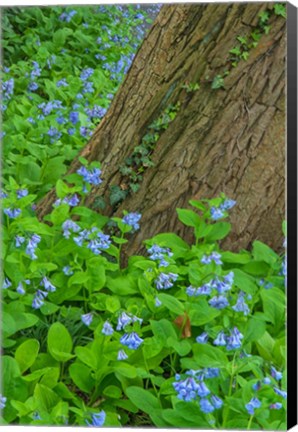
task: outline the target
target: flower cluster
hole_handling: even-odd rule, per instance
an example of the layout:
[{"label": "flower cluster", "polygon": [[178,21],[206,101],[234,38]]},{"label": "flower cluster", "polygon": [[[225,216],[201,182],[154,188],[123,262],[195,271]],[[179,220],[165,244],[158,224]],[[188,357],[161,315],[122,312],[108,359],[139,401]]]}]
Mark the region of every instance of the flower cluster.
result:
[{"label": "flower cluster", "polygon": [[139,229],[139,225],[138,223],[141,218],[142,215],[138,213],[132,212],[134,213],[129,213],[125,215],[122,219],[122,222],[129,226],[133,228],[133,231],[135,231]]},{"label": "flower cluster", "polygon": [[148,249],[148,253],[150,254],[149,258],[155,261],[159,261],[159,267],[164,266],[162,267],[166,267],[170,264],[169,263],[166,259],[166,257],[171,257],[174,255],[173,254],[169,248],[164,248],[155,244],[150,248]]},{"label": "flower cluster", "polygon": [[37,259],[37,254],[36,256],[35,251],[38,245],[41,240],[41,238],[39,235],[35,234],[33,234],[29,240],[26,249],[26,254],[33,260]]},{"label": "flower cluster", "polygon": [[211,395],[211,392],[207,386],[204,381],[205,379],[214,378],[219,376],[219,368],[206,368],[202,370],[190,370],[186,372],[181,380],[181,375],[177,374],[175,377],[176,380],[173,384],[174,389],[178,392],[177,397],[182,400],[186,402],[197,400],[199,401],[201,411],[205,413],[209,413],[219,408],[223,405],[223,401],[219,397],[215,395]]},{"label": "flower cluster", "polygon": [[259,408],[261,406],[261,402],[258,398],[254,397],[245,405],[245,407],[250,415],[254,415],[255,409]]},{"label": "flower cluster", "polygon": [[37,290],[33,299],[32,306],[33,309],[38,309],[42,307],[44,303],[44,300],[47,296],[49,292],[53,292],[56,291],[56,287],[51,283],[47,277],[43,277],[42,281],[41,279],[40,285],[46,290],[44,291],[39,289]]},{"label": "flower cluster", "polygon": [[226,211],[232,208],[236,203],[237,202],[231,199],[227,199],[218,207],[211,207],[210,212],[212,221],[213,220],[217,220],[222,218],[225,217],[225,211]]},{"label": "flower cluster", "polygon": [[205,264],[209,264],[213,261],[216,263],[214,264],[221,265],[222,263],[221,259],[221,255],[220,254],[216,252],[213,252],[209,255],[204,255],[201,260],[201,263]]},{"label": "flower cluster", "polygon": [[54,202],[53,206],[56,207],[62,204],[68,204],[69,206],[74,207],[78,205],[80,201],[79,196],[78,198],[77,194],[73,194],[75,195],[68,196],[62,199],[58,199]]},{"label": "flower cluster", "polygon": [[85,246],[89,249],[96,255],[101,254],[103,250],[105,250],[109,248],[111,244],[110,236],[103,233],[96,227],[93,227],[89,230],[85,229],[81,229],[79,225],[69,219],[62,224],[63,236],[68,239],[69,239],[72,233],[79,233],[73,239],[76,244],[81,247]]},{"label": "flower cluster", "polygon": [[178,276],[177,274],[171,273],[165,274],[167,273],[160,273],[156,279],[155,278],[155,283],[156,287],[158,290],[167,289],[171,288],[176,280],[177,280]]},{"label": "flower cluster", "polygon": [[237,327],[235,327],[230,331],[230,335],[226,335],[224,331],[220,331],[216,337],[213,342],[214,345],[219,346],[226,346],[226,350],[231,350],[240,348],[242,344],[243,334],[239,331]]},{"label": "flower cluster", "polygon": [[101,173],[101,170],[98,168],[92,168],[88,169],[84,166],[83,166],[77,170],[77,173],[81,176],[82,176],[84,181],[89,184],[94,185],[98,185],[102,183],[102,181],[100,177]]}]

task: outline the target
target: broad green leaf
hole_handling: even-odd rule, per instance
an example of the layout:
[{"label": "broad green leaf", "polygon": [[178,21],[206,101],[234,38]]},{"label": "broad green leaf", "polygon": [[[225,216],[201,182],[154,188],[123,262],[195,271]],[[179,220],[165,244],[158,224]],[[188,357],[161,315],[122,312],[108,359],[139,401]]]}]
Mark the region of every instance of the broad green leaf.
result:
[{"label": "broad green leaf", "polygon": [[255,279],[251,276],[239,269],[233,269],[234,275],[234,284],[241,290],[249,294],[254,294],[258,289],[257,285],[255,283]]},{"label": "broad green leaf", "polygon": [[155,396],[147,390],[135,386],[131,386],[131,387],[126,388],[126,394],[132,403],[137,406],[140,410],[149,414],[153,412],[157,409],[161,408],[160,403],[156,396]]},{"label": "broad green leaf", "polygon": [[266,330],[266,324],[264,320],[260,319],[259,320],[257,316],[253,316],[255,317],[250,318],[247,324],[246,329],[244,333],[244,343],[252,342],[258,340],[262,337]]},{"label": "broad green leaf", "polygon": [[122,394],[122,390],[118,387],[114,385],[110,385],[103,390],[103,394],[108,397],[115,399],[120,399],[120,398]]},{"label": "broad green leaf", "polygon": [[95,382],[91,375],[91,371],[90,368],[82,364],[77,363],[73,363],[69,368],[69,373],[71,378],[78,388],[83,391],[87,393],[91,391],[95,384]]},{"label": "broad green leaf", "polygon": [[81,361],[86,365],[95,370],[97,369],[98,361],[94,353],[90,348],[86,347],[81,347],[79,346],[75,348],[75,353],[79,359]]},{"label": "broad green leaf", "polygon": [[221,311],[218,310],[209,306],[207,301],[205,299],[201,298],[200,299],[197,303],[194,303],[190,304],[189,309],[189,316],[191,325],[198,326],[200,326],[208,323],[214,320],[214,318],[215,318],[220,315]]},{"label": "broad green leaf", "polygon": [[182,303],[173,296],[163,293],[159,293],[158,297],[162,304],[164,306],[172,312],[178,315],[182,315],[184,312],[184,307]]},{"label": "broad green leaf", "polygon": [[213,223],[212,228],[205,238],[206,242],[211,243],[215,241],[220,240],[226,237],[230,231],[231,229],[231,224],[226,222],[218,222],[214,224]]},{"label": "broad green leaf", "polygon": [[159,342],[163,344],[166,344],[168,338],[172,337],[172,338],[177,340],[177,335],[173,326],[167,319],[163,319],[159,321],[150,320],[152,331],[154,335]]},{"label": "broad green leaf", "polygon": [[58,395],[52,390],[47,387],[47,386],[40,384],[36,384],[34,391],[34,398],[36,402],[38,409],[41,410],[49,411],[58,403],[60,399]]},{"label": "broad green leaf", "polygon": [[265,244],[257,240],[253,242],[253,248],[252,252],[253,256],[256,261],[263,261],[267,263],[271,266],[275,264],[279,259],[279,257],[270,247]]},{"label": "broad green leaf", "polygon": [[178,214],[178,218],[184,225],[194,227],[194,228],[199,227],[200,223],[201,223],[201,219],[199,215],[193,211],[192,210],[184,209],[177,208],[176,210]]},{"label": "broad green leaf", "polygon": [[214,347],[210,345],[197,343],[193,345],[193,349],[194,357],[198,364],[198,366],[209,367],[225,367],[228,363],[228,359],[225,353],[218,347]]},{"label": "broad green leaf", "polygon": [[35,339],[28,339],[20,345],[17,349],[15,353],[15,358],[17,361],[19,365],[21,373],[25,372],[26,370],[32,366],[35,361],[39,351],[39,346],[40,346],[39,342]]},{"label": "broad green leaf", "polygon": [[70,355],[72,348],[72,340],[70,335],[68,331],[64,325],[58,322],[52,324],[48,332],[47,342],[48,346],[48,351],[56,360],[64,362],[73,357]]}]

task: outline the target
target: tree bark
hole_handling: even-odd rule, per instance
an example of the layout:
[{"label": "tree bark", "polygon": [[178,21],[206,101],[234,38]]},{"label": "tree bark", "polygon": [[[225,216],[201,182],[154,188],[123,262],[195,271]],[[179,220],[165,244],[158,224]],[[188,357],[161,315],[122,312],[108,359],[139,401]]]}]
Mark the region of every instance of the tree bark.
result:
[{"label": "tree bark", "polygon": [[[229,3],[225,4],[200,4],[164,5],[138,52],[132,65],[108,112],[99,125],[81,155],[90,161],[101,161],[103,184],[93,189],[85,204],[92,208],[97,196],[104,197],[108,203],[110,185],[123,185],[125,179],[118,170],[124,160],[132,154],[135,146],[139,145],[148,128],[170,104],[180,103],[180,108],[175,119],[161,135],[151,156],[155,166],[146,169],[140,189],[126,198],[116,210],[109,204],[103,212],[108,215],[122,215],[123,209],[142,213],[141,230],[132,237],[127,251],[129,255],[142,252],[142,240],[161,232],[175,232],[187,240],[192,240],[192,231],[178,221],[175,209],[189,207],[188,200],[214,197],[223,192],[230,198],[237,200],[237,205],[231,212],[232,233],[222,242],[223,247],[233,250],[250,247],[252,240],[259,239],[279,251],[282,244],[281,224],[285,214],[285,18],[271,14],[269,34],[263,33],[256,47],[249,49],[249,59],[240,61],[236,67],[231,67],[229,50],[237,44],[237,36],[249,36],[258,25],[260,12],[273,6],[267,3]],[[55,195],[52,190],[39,205],[37,210],[40,218],[51,210]],[[211,84],[215,76],[222,75],[227,69],[229,73],[224,80],[224,88],[212,89]],[[185,82],[200,83],[200,89],[188,93],[183,86]],[[81,165],[76,158],[69,169],[73,172]]]}]

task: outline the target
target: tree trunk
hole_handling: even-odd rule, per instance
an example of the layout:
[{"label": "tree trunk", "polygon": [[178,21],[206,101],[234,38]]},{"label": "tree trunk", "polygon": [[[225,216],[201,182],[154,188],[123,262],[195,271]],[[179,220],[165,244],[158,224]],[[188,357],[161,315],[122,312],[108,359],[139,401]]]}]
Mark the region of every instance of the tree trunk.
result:
[{"label": "tree trunk", "polygon": [[[249,247],[256,238],[279,250],[282,243],[281,224],[285,214],[285,19],[270,12],[270,32],[266,33],[259,23],[259,13],[273,7],[271,3],[228,3],[224,4],[200,4],[164,5],[149,33],[138,52],[132,65],[108,112],[95,131],[90,141],[80,154],[90,161],[101,161],[103,184],[93,189],[85,204],[94,209],[97,197],[103,197],[107,203],[104,213],[108,215],[122,215],[122,210],[142,212],[141,229],[129,243],[128,255],[142,252],[142,240],[161,232],[174,231],[188,241],[192,239],[192,231],[177,220],[175,208],[189,207],[188,200],[214,197],[223,192],[230,198],[237,200],[237,205],[231,212],[232,232],[222,245],[233,250]],[[131,154],[148,132],[148,127],[171,105],[181,105],[176,116],[157,141],[151,155],[155,166],[145,169],[139,191],[128,195],[117,209],[109,204],[110,185],[117,185],[124,189],[128,188],[128,180],[118,169]],[[238,36],[249,38],[257,28],[262,32],[256,47],[250,47],[248,60],[240,60],[234,68],[229,50],[242,44],[236,40]],[[50,211],[56,194],[52,190],[39,205],[38,212],[41,217]],[[211,88],[217,75],[224,76],[224,88]],[[70,168],[73,173],[81,165],[76,158]],[[191,90],[193,83],[200,83],[200,88]],[[187,89],[184,83],[190,83]]]}]

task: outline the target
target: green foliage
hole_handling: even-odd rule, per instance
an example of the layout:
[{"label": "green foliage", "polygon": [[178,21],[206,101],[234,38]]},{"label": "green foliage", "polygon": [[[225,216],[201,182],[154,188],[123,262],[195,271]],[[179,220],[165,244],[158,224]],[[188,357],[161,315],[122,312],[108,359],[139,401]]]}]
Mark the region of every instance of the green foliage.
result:
[{"label": "green foliage", "polygon": [[[84,201],[93,186],[100,186],[100,164],[80,157],[79,161],[88,174],[84,176],[77,172],[64,176],[67,166],[87,138],[79,135],[80,126],[96,127],[97,119],[88,120],[82,102],[108,108],[108,94],[116,91],[124,72],[114,75],[113,66],[103,69],[103,63],[110,65],[120,62],[120,53],[115,48],[119,37],[128,38],[128,46],[121,46],[126,56],[134,51],[136,24],[144,22],[134,7],[87,7],[77,8],[45,8],[7,9],[3,17],[5,66],[11,66],[11,72],[4,72],[5,81],[11,77],[15,79],[15,93],[5,101],[4,130],[8,132],[4,144],[4,156],[8,158],[3,173],[3,246],[4,278],[2,291],[3,345],[2,369],[4,405],[2,422],[7,424],[84,426],[94,421],[93,415],[105,412],[104,426],[140,426],[200,428],[252,428],[279,429],[285,422],[285,401],[273,388],[286,389],[286,379],[273,376],[272,367],[285,374],[285,258],[258,240],[254,241],[251,251],[232,252],[223,250],[220,243],[230,232],[229,213],[235,203],[223,194],[212,199],[191,200],[187,209],[177,208],[178,222],[192,230],[195,241],[188,243],[174,233],[162,233],[144,241],[144,256],[130,256],[126,266],[121,265],[122,248],[142,225],[141,214],[123,212],[124,216],[108,218],[100,213],[106,204],[103,199],[93,203],[92,209],[85,206]],[[143,172],[153,164],[151,156],[158,139],[176,117],[181,107],[177,104],[167,106],[148,127],[140,143],[120,170],[123,178],[120,186],[110,185],[110,206],[117,207],[125,197],[140,187]],[[56,122],[57,115],[69,116],[77,94],[82,90],[81,73],[86,67],[95,69],[89,80],[95,88],[94,94],[85,93],[77,109],[79,114],[73,135],[68,135],[66,126]],[[51,212],[40,222],[34,213],[34,206],[54,184],[58,199]],[[198,374],[204,374],[204,382],[211,393],[202,397],[189,393],[185,384],[197,379]],[[52,111],[42,119],[38,104],[62,100],[66,111]],[[238,36],[239,45],[230,54],[245,57],[250,43],[250,37]],[[39,87],[36,91],[27,92],[35,60],[43,71],[35,77]],[[201,401],[207,399],[215,404],[210,395],[218,396],[223,403],[208,414]],[[261,405],[251,418],[245,406],[254,395],[260,399]],[[214,78],[212,88],[222,88],[227,71]],[[51,143],[48,133],[50,127],[57,127],[62,135]],[[188,93],[199,90],[199,84],[193,83],[184,87]],[[66,18],[72,10],[76,11],[67,22],[58,18],[64,13]],[[267,27],[270,16],[262,15],[260,22]],[[275,5],[273,9],[277,15],[283,16],[282,8]],[[251,38],[258,42],[260,30],[256,29]],[[68,87],[55,85],[62,79],[67,81]],[[277,402],[281,403],[280,410],[269,408]],[[224,334],[224,342],[218,343],[219,334]],[[95,43],[100,29],[101,43]],[[75,194],[77,203],[68,202]],[[29,116],[35,120],[35,124],[26,121]],[[270,385],[262,381],[270,376]],[[261,389],[254,390],[259,381]]]}]

